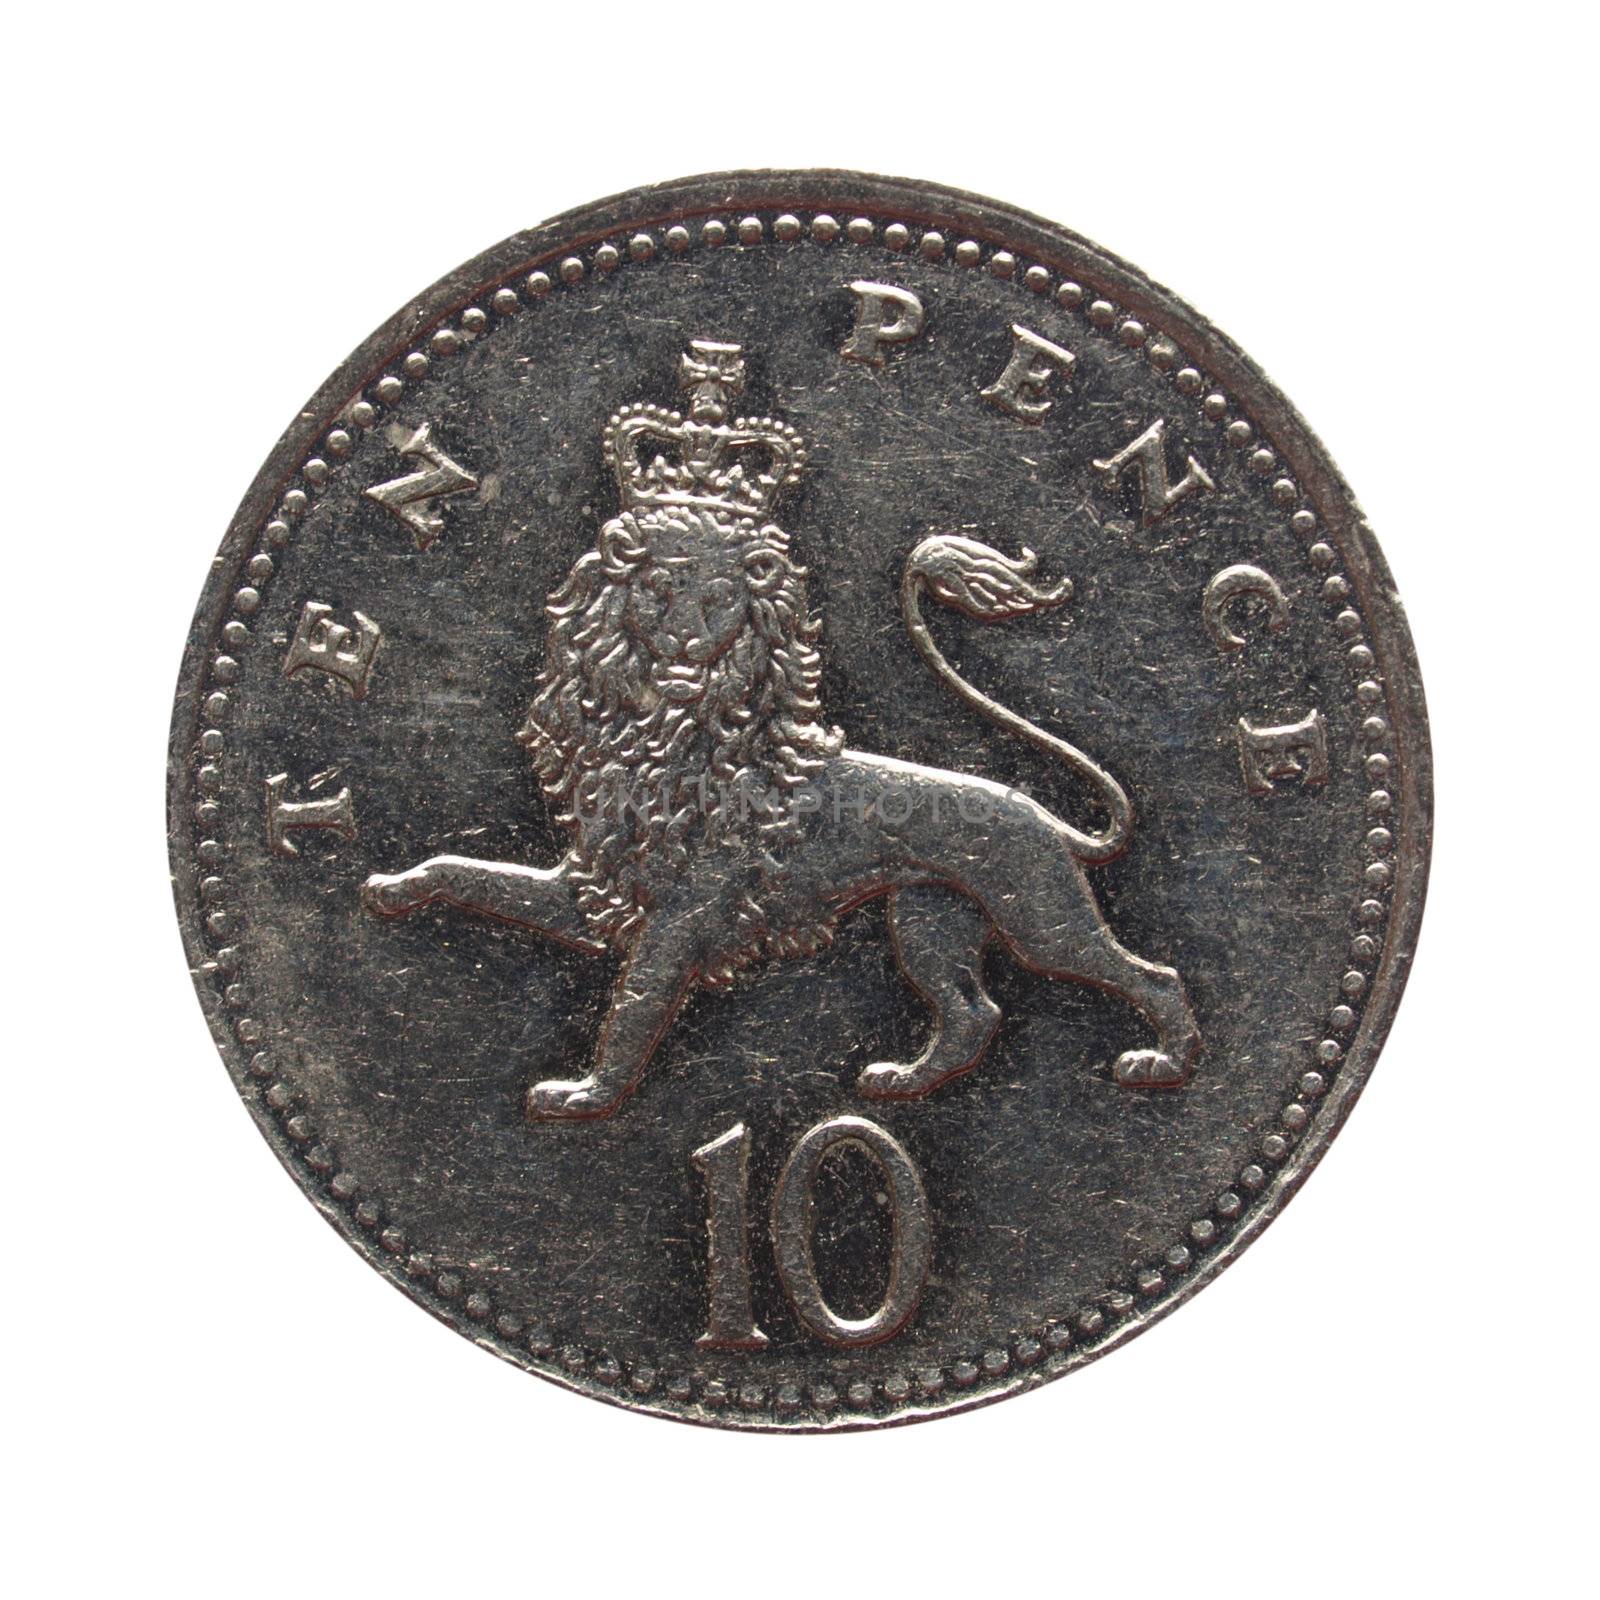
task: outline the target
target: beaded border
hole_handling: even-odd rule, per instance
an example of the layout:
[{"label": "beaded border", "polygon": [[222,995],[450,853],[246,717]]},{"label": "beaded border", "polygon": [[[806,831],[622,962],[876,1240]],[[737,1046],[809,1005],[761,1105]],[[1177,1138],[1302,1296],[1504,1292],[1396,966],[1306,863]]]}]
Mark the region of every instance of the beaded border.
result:
[{"label": "beaded border", "polygon": [[[1393,879],[1390,723],[1382,713],[1385,694],[1361,615],[1349,604],[1352,587],[1296,483],[1229,396],[1181,359],[1178,344],[1049,268],[971,239],[859,215],[843,223],[824,211],[803,219],[786,211],[767,220],[753,212],[731,223],[715,216],[669,226],[602,243],[484,288],[488,309],[474,303],[454,312],[347,401],[318,453],[304,460],[264,527],[219,632],[222,646],[207,668],[195,776],[199,905],[215,954],[200,965],[235,1019],[232,1033],[250,1054],[246,1073],[328,1198],[393,1256],[420,1291],[431,1285],[445,1320],[482,1326],[481,1342],[574,1387],[584,1376],[608,1390],[716,1411],[729,1407],[791,1423],[804,1414],[868,1413],[959,1393],[1007,1392],[1018,1374],[1046,1362],[1059,1368],[1115,1327],[1227,1238],[1255,1195],[1300,1140],[1341,1061],[1380,956]],[[961,1360],[843,1384],[739,1384],[662,1371],[649,1362],[623,1363],[608,1351],[558,1343],[549,1330],[495,1310],[493,1298],[457,1268],[441,1268],[396,1226],[383,1227],[383,1207],[320,1139],[300,1093],[281,1076],[253,1016],[221,867],[225,853],[217,834],[225,721],[241,666],[227,650],[243,646],[283,549],[361,433],[372,430],[432,368],[545,297],[659,258],[681,257],[692,249],[793,244],[802,240],[875,247],[990,274],[1077,313],[1097,332],[1144,356],[1236,451],[1249,450],[1248,465],[1323,578],[1320,594],[1354,677],[1369,780],[1362,894],[1354,910],[1350,961],[1313,1058],[1252,1159],[1181,1239],[1100,1292],[1081,1308]]]}]

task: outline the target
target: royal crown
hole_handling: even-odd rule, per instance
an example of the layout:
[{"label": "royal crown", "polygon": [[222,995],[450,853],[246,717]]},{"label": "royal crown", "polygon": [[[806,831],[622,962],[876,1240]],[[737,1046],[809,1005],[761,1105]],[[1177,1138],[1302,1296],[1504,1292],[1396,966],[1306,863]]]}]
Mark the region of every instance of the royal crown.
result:
[{"label": "royal crown", "polygon": [[744,390],[744,366],[740,345],[695,339],[679,365],[679,386],[690,393],[688,416],[649,403],[624,407],[609,420],[604,437],[605,456],[617,479],[623,508],[683,505],[720,509],[742,517],[761,517],[770,513],[781,491],[797,482],[806,454],[801,436],[788,424],[768,417],[728,419],[729,402]]}]

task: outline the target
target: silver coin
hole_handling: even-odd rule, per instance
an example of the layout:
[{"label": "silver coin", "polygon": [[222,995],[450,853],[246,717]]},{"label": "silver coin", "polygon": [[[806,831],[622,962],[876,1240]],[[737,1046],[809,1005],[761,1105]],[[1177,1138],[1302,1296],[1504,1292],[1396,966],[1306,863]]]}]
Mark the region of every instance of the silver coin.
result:
[{"label": "silver coin", "polygon": [[702,177],[614,197],[512,238],[447,276],[357,349],[302,410],[242,502],[197,609],[177,697],[170,753],[170,837],[179,913],[200,997],[239,1093],[296,1182],[368,1262],[477,1344],[560,1384],[653,1414],[755,1430],[832,1430],[929,1418],[1037,1387],[1120,1344],[1209,1281],[1272,1219],[1324,1151],[1364,1084],[1399,1000],[1421,917],[1431,821],[1423,693],[1403,616],[1370,529],[1317,439],[1249,359],[1174,296],[1083,238],[1002,205],[923,183],[804,171]]}]

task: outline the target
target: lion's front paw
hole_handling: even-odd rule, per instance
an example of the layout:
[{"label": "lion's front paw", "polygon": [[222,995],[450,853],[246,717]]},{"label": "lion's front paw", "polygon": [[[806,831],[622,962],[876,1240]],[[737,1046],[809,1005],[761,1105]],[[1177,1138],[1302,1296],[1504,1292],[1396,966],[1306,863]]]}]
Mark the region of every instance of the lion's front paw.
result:
[{"label": "lion's front paw", "polygon": [[1190,1075],[1188,1068],[1174,1060],[1169,1054],[1156,1050],[1144,1049],[1126,1051],[1119,1056],[1113,1067],[1114,1078],[1118,1084],[1129,1087],[1176,1087],[1185,1083]]},{"label": "lion's front paw", "polygon": [[615,1107],[618,1097],[602,1093],[595,1077],[579,1080],[551,1080],[538,1083],[528,1089],[525,1100],[525,1113],[529,1121],[579,1120],[607,1116]]},{"label": "lion's front paw", "polygon": [[360,890],[362,905],[371,912],[388,917],[399,916],[426,904],[433,897],[429,869],[424,865],[399,874],[374,874],[365,881]]}]

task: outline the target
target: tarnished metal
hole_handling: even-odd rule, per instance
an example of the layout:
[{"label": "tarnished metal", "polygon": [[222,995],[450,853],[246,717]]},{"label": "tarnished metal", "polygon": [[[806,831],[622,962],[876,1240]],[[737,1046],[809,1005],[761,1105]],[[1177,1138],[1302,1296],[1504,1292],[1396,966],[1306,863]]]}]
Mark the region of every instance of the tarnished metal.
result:
[{"label": "tarnished metal", "polygon": [[1273,1217],[1331,1139],[1368,1073],[1400,995],[1421,912],[1429,840],[1429,760],[1421,689],[1402,615],[1370,531],[1316,439],[1250,362],[1182,303],[1094,245],[1020,212],[927,184],[821,171],[703,177],[613,198],[511,239],[449,276],[363,345],[303,410],[241,506],[199,607],[180,683],[171,747],[171,846],[179,910],[200,994],[235,1082],[282,1161],[359,1252],[431,1311],[529,1371],[644,1411],[740,1427],[811,1430],[911,1421],[1021,1391],[1110,1349],[1207,1282]]}]

